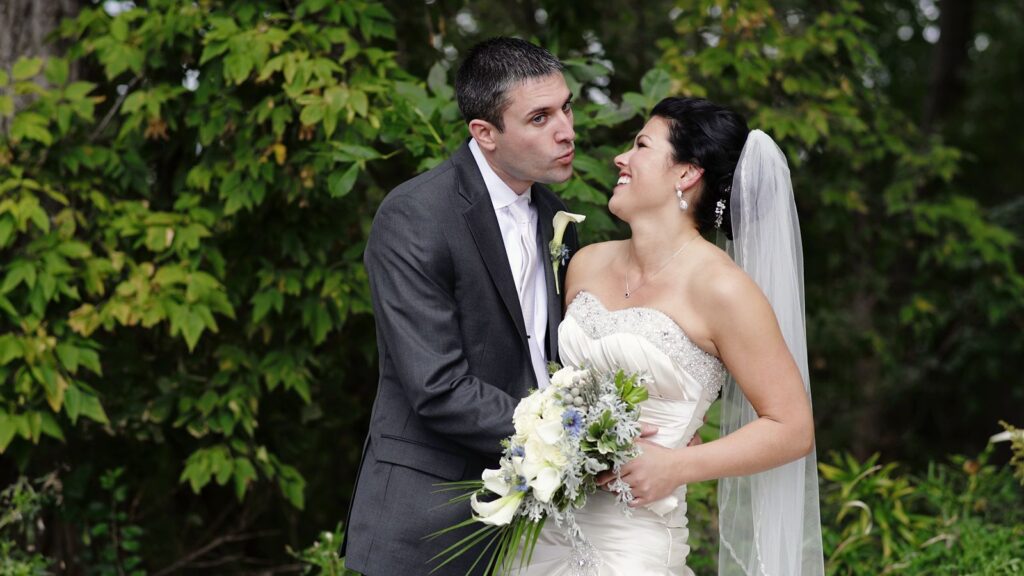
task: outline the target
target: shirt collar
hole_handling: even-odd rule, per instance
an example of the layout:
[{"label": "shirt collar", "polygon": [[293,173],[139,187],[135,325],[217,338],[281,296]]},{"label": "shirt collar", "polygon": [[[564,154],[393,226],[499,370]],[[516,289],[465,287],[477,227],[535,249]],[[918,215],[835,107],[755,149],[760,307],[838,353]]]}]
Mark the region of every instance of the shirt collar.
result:
[{"label": "shirt collar", "polygon": [[522,197],[526,198],[527,203],[532,202],[532,186],[521,196],[511,189],[494,171],[484,156],[475,139],[471,139],[469,145],[471,151],[483,178],[494,208],[498,209],[507,207],[515,203]]}]

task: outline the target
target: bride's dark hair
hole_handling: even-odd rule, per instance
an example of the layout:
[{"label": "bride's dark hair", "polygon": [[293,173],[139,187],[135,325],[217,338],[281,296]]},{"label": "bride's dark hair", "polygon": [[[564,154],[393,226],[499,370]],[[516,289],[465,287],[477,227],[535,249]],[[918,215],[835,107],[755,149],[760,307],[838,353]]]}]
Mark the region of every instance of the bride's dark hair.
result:
[{"label": "bride's dark hair", "polygon": [[668,97],[659,102],[652,111],[652,115],[668,120],[670,125],[669,139],[673,149],[673,159],[677,162],[689,162],[704,170],[702,191],[691,207],[700,232],[714,228],[716,217],[715,209],[719,199],[725,199],[726,205],[720,228],[728,238],[732,239],[729,199],[734,170],[738,162],[749,131],[745,118],[733,110],[700,98]]}]

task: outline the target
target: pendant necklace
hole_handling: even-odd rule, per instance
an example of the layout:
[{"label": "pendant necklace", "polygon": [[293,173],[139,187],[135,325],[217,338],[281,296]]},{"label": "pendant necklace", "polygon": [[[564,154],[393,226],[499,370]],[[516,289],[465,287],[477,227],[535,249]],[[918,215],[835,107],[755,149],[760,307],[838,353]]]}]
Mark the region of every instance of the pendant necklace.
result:
[{"label": "pendant necklace", "polygon": [[689,239],[678,249],[652,274],[645,279],[631,291],[629,281],[629,269],[631,262],[632,251],[627,251],[627,268],[625,276],[625,289],[624,298],[629,299],[631,294],[641,288],[650,280],[659,273],[666,268],[668,264],[690,244],[694,240],[701,235],[698,231],[694,236]]}]

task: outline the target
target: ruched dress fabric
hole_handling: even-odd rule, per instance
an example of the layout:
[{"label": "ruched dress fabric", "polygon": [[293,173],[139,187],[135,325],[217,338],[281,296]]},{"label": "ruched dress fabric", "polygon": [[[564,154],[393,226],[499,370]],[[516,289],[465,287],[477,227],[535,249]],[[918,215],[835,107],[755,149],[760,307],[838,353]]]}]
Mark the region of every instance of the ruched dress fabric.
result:
[{"label": "ruched dress fabric", "polygon": [[[687,444],[703,422],[703,417],[719,393],[727,374],[721,362],[695,345],[669,316],[653,308],[637,307],[609,311],[592,293],[580,292],[570,305],[559,329],[559,352],[563,365],[607,371],[645,372],[650,378],[648,385],[649,399],[641,405],[641,421],[658,426],[659,432],[648,439],[665,447],[674,448]],[[680,486],[673,495],[645,507],[634,509],[631,518],[624,515],[613,494],[601,491],[591,495],[584,507],[576,512],[577,523],[599,556],[598,576],[693,575],[685,563],[689,552],[686,512],[686,486]],[[521,573],[533,576],[570,576],[575,573],[569,563],[572,547],[561,529],[552,521],[545,524],[529,564]]]}]

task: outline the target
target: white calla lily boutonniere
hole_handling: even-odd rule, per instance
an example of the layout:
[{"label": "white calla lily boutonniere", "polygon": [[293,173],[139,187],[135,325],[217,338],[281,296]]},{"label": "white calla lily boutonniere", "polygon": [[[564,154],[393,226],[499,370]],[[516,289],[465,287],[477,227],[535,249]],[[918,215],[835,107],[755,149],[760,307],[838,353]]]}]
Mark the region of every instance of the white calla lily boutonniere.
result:
[{"label": "white calla lily boutonniere", "polygon": [[583,215],[572,213],[565,211],[558,211],[553,218],[553,237],[549,245],[556,287],[556,294],[560,294],[560,289],[558,273],[560,266],[565,265],[568,261],[570,254],[569,248],[563,244],[563,237],[566,229],[569,223],[581,223],[587,218]]}]

